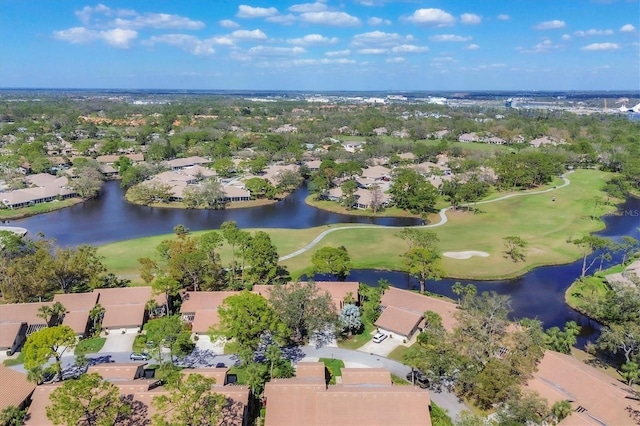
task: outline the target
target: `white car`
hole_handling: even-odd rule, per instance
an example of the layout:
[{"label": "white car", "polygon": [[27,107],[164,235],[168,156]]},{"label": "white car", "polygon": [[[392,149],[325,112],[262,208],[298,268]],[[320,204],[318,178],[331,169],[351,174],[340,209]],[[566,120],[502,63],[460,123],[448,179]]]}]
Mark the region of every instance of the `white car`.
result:
[{"label": "white car", "polygon": [[387,337],[387,335],[381,332],[377,332],[373,337],[372,341],[375,343],[379,343],[386,339]]}]

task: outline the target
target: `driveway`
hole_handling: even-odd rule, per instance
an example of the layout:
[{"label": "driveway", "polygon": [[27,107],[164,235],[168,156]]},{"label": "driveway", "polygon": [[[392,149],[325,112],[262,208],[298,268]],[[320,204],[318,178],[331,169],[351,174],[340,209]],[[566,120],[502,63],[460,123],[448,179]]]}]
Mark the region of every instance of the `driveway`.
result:
[{"label": "driveway", "polygon": [[106,338],[105,344],[99,352],[100,354],[104,353],[121,352],[131,352],[135,338],[138,333],[136,332],[120,333],[122,332],[111,332],[105,336]]},{"label": "driveway", "polygon": [[210,351],[216,355],[220,355],[224,354],[224,350],[225,340],[216,341],[212,342],[208,335],[199,335],[197,341],[195,342],[196,348],[202,351]]},{"label": "driveway", "polygon": [[371,340],[356,350],[368,353],[387,357],[393,350],[402,345],[402,341],[398,338],[392,338],[388,337],[380,343],[376,343]]}]

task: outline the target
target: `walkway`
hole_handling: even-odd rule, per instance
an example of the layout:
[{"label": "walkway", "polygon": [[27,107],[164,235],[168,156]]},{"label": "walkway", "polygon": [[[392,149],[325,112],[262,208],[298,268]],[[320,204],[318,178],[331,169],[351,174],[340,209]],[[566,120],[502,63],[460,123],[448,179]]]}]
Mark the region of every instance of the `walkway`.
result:
[{"label": "walkway", "polygon": [[[325,237],[333,232],[350,229],[364,229],[387,228],[393,228],[389,226],[379,225],[354,225],[332,228],[328,229],[322,232],[308,244],[302,248],[279,258],[280,262],[293,258],[311,249]],[[495,199],[471,203],[461,204],[460,207],[465,207],[491,203],[504,200],[509,198],[521,196],[536,195],[560,189],[570,185],[570,180],[564,174],[560,177],[565,181],[562,185],[538,191],[522,193],[509,194]],[[440,220],[435,223],[427,225],[419,225],[412,228],[424,229],[439,227],[447,223],[448,219],[446,213],[452,206],[441,209],[439,213]],[[572,170],[566,174],[572,173]]]},{"label": "walkway", "polygon": [[[305,346],[301,348],[307,358],[333,358],[340,359],[346,362],[357,363],[372,368],[385,368],[398,377],[405,378],[410,373],[411,368],[399,362],[377,355],[359,351],[333,347],[325,347]],[[456,395],[446,390],[436,391],[430,390],[430,397],[438,406],[448,411],[450,417],[455,420],[462,411],[471,409],[461,401]]]}]

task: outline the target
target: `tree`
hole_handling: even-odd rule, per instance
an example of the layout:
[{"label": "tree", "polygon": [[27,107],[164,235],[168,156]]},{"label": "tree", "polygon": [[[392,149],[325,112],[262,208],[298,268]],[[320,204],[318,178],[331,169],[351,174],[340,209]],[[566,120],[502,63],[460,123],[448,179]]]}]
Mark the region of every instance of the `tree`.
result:
[{"label": "tree", "polygon": [[252,394],[257,396],[261,395],[264,389],[264,385],[268,379],[269,370],[265,364],[254,362],[250,362],[245,365],[244,369],[245,377],[245,381],[252,393]]},{"label": "tree", "polygon": [[51,368],[52,371],[56,373],[57,377],[61,379],[61,360],[62,356],[67,349],[72,348],[76,345],[76,338],[75,333],[69,326],[56,326],[45,328],[31,334],[28,338],[22,350],[24,357],[24,364],[26,369],[30,369],[43,366],[48,362],[51,357],[55,357],[55,362]]},{"label": "tree", "polygon": [[439,194],[438,190],[428,182],[418,173],[410,169],[398,169],[388,192],[392,195],[394,204],[399,208],[413,212],[423,214],[427,214],[433,211]]},{"label": "tree", "polygon": [[103,177],[97,166],[88,166],[79,168],[76,172],[77,177],[69,182],[69,186],[83,199],[87,199],[95,197],[101,190],[103,182]]},{"label": "tree", "polygon": [[228,157],[223,157],[214,161],[213,166],[218,176],[223,178],[227,178],[231,177],[235,169],[235,165],[232,159]]},{"label": "tree", "polygon": [[552,407],[551,411],[553,415],[558,423],[570,415],[573,410],[571,403],[567,400],[563,400],[561,401],[557,401]]},{"label": "tree", "polygon": [[637,362],[626,362],[621,366],[620,373],[622,377],[626,382],[628,386],[632,386],[635,382],[636,383],[640,381],[640,368]]},{"label": "tree", "polygon": [[578,335],[580,331],[581,327],[577,325],[574,321],[568,321],[564,327],[564,331],[560,331],[559,327],[553,327],[547,330],[545,336],[545,343],[548,348],[554,351],[567,354],[571,354],[571,348],[576,344]]},{"label": "tree", "polygon": [[433,280],[439,280],[444,275],[444,271],[441,265],[441,255],[432,248],[420,247],[414,247],[404,254],[402,255],[405,259],[410,275],[414,276],[418,279],[421,293],[425,292],[426,281],[430,279]]},{"label": "tree", "polygon": [[524,261],[526,260],[526,254],[524,250],[528,244],[527,242],[520,237],[516,236],[508,236],[503,238],[505,250],[504,252],[506,256],[504,257],[509,257],[513,262]]},{"label": "tree", "polygon": [[370,205],[373,212],[375,214],[380,210],[383,205],[383,194],[382,190],[379,185],[373,185],[369,188],[370,198]]},{"label": "tree", "polygon": [[152,286],[152,290],[153,294],[164,294],[166,302],[166,312],[169,313],[169,303],[171,300],[171,298],[177,296],[180,290],[181,286],[179,282],[170,276],[163,275],[158,277],[153,281]]},{"label": "tree", "polygon": [[182,378],[173,384],[166,384],[170,394],[154,396],[152,404],[159,412],[153,416],[153,426],[166,426],[178,424],[188,426],[209,426],[218,425],[222,417],[227,401],[224,395],[213,392],[212,387],[215,383],[215,379],[206,377],[199,374],[189,374],[186,378]]},{"label": "tree", "polygon": [[252,198],[257,198],[259,199],[264,198],[273,199],[276,194],[276,189],[267,179],[255,177],[246,180],[245,185],[246,189],[251,193]]},{"label": "tree", "polygon": [[339,321],[342,326],[343,330],[347,332],[349,336],[360,331],[363,325],[361,317],[360,309],[353,304],[345,304],[340,312]]},{"label": "tree", "polygon": [[297,282],[285,285],[275,284],[271,290],[269,299],[274,309],[280,318],[292,333],[291,337],[294,342],[301,343],[313,332],[323,330],[336,323],[337,315],[333,301],[328,293],[321,294],[314,282],[301,283]]},{"label": "tree", "polygon": [[341,200],[341,204],[345,207],[349,209],[353,208],[356,201],[355,194],[358,187],[355,180],[349,179],[344,182],[341,186],[342,194]]},{"label": "tree", "polygon": [[85,290],[90,287],[90,283],[96,281],[101,273],[106,272],[106,268],[102,263],[102,259],[97,253],[97,248],[86,245],[82,245],[76,248],[56,248],[53,254],[45,259],[45,263],[41,267],[39,271],[43,274],[43,278],[49,283],[56,286],[65,293],[81,291]]},{"label": "tree", "polygon": [[256,231],[249,243],[244,257],[249,267],[246,276],[250,284],[261,283],[268,284],[274,282],[278,275],[278,264],[279,256],[277,252],[277,248],[272,242],[269,234],[263,231]]},{"label": "tree", "polygon": [[209,329],[212,339],[223,337],[227,339],[234,339],[240,347],[255,351],[258,347],[262,335],[267,332],[277,339],[284,338],[287,334],[286,327],[280,319],[278,315],[268,302],[263,296],[246,291],[226,298],[218,309],[219,324]]},{"label": "tree", "polygon": [[303,179],[301,175],[298,171],[290,170],[284,170],[276,177],[277,181],[277,188],[286,192],[292,191],[298,187],[302,183]]},{"label": "tree", "polygon": [[190,335],[179,315],[173,315],[151,320],[146,324],[144,328],[146,332],[147,342],[154,342],[154,348],[158,353],[160,359],[162,362],[162,347],[169,349],[170,359],[172,363],[175,355],[184,355],[190,352],[194,346],[190,339]]},{"label": "tree", "polygon": [[22,426],[24,422],[26,415],[26,409],[20,409],[15,406],[11,405],[4,408],[0,413],[0,424],[4,426]]},{"label": "tree", "polygon": [[100,325],[106,311],[104,307],[97,303],[89,312],[89,318],[92,323],[92,332],[97,333],[100,329]]},{"label": "tree", "polygon": [[91,426],[116,424],[131,414],[131,407],[120,397],[118,389],[115,385],[102,379],[97,373],[82,374],[78,379],[68,380],[61,386],[53,391],[50,396],[50,405],[46,407],[47,418],[57,425],[82,425]]},{"label": "tree", "polygon": [[608,245],[608,241],[604,238],[592,235],[589,235],[582,238],[573,240],[572,243],[580,248],[583,252],[583,259],[581,273],[581,278],[584,278],[589,269],[593,266],[598,259],[598,257],[594,257],[589,265],[587,265],[587,259],[588,255],[595,251],[604,249]]},{"label": "tree", "polygon": [[183,202],[190,207],[197,207],[201,206],[207,209],[212,209],[216,210],[225,208],[225,204],[224,200],[226,196],[221,184],[215,179],[208,179],[196,186],[189,186],[184,190],[183,197]]},{"label": "tree", "polygon": [[232,258],[230,270],[231,274],[230,282],[233,283],[234,281],[234,272],[236,267],[235,262],[235,249],[236,245],[240,243],[241,235],[241,230],[237,226],[236,221],[225,221],[220,225],[220,229],[224,238],[231,247],[231,252]]},{"label": "tree", "polygon": [[312,256],[311,261],[313,265],[313,270],[315,273],[328,274],[332,274],[342,281],[346,278],[350,272],[352,267],[351,260],[346,248],[343,246],[336,248],[327,246],[316,251]]},{"label": "tree", "polygon": [[624,356],[626,363],[630,363],[640,355],[640,324],[629,322],[623,323],[612,323],[603,329],[601,335],[598,339],[597,344],[600,349],[608,350],[616,354],[621,351]]},{"label": "tree", "polygon": [[498,411],[497,416],[498,426],[543,425],[549,415],[548,402],[535,392],[529,391],[522,392],[518,390],[510,395],[505,402],[502,408]]},{"label": "tree", "polygon": [[623,257],[621,264],[625,265],[628,258],[631,257],[640,250],[640,241],[632,237],[628,236],[623,236],[621,242],[616,246],[616,251],[622,251]]},{"label": "tree", "polygon": [[414,248],[414,247],[431,248],[435,249],[439,240],[438,236],[435,232],[428,230],[423,230],[412,228],[404,228],[396,235],[405,241],[406,241],[410,249]]}]

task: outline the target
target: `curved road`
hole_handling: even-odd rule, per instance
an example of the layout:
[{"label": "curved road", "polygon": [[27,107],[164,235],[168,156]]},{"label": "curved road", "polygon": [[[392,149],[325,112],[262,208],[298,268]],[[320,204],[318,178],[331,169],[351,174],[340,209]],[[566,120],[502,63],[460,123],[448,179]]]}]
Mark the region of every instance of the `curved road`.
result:
[{"label": "curved road", "polygon": [[[376,225],[355,225],[332,228],[328,229],[322,232],[308,244],[302,248],[279,258],[280,262],[293,258],[311,249],[325,237],[331,233],[342,230],[351,229],[391,228],[390,226]],[[510,198],[519,196],[536,195],[553,191],[563,188],[570,185],[570,181],[564,173],[561,177],[564,182],[564,184],[543,190],[532,192],[508,194],[495,199],[472,203],[460,204],[461,207],[491,203],[504,200]],[[440,221],[427,225],[420,225],[413,227],[422,229],[427,228],[433,228],[441,226],[449,222],[445,213],[453,207],[442,208],[439,212]],[[574,172],[570,171],[567,174]]]}]

